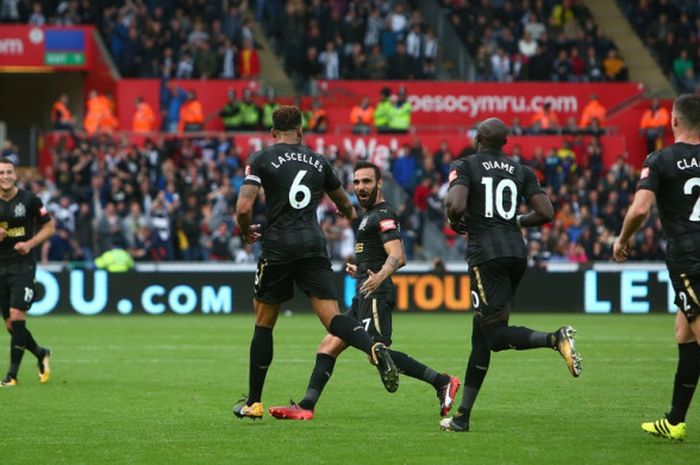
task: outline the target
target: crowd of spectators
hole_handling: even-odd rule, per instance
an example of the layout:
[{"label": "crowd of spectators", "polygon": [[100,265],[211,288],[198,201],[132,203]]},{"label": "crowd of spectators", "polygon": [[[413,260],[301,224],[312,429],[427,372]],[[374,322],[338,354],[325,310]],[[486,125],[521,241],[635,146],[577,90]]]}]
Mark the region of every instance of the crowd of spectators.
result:
[{"label": "crowd of spectators", "polygon": [[473,59],[477,80],[505,82],[512,81],[547,81],[570,82],[626,81],[628,77],[626,65],[611,39],[595,23],[589,12],[580,0],[444,0],[444,4],[452,24],[464,41]]},{"label": "crowd of spectators", "polygon": [[655,57],[660,67],[669,77],[678,90],[682,92],[693,93],[697,92],[700,84],[700,48],[698,44],[700,37],[700,6],[698,2],[672,0],[618,0],[635,30]]},{"label": "crowd of spectators", "polygon": [[[39,179],[25,178],[21,184],[38,194],[56,218],[59,232],[42,250],[42,260],[91,261],[94,257],[113,248],[125,248],[138,260],[224,260],[239,263],[253,263],[259,252],[257,246],[244,245],[233,214],[237,195],[244,178],[244,154],[247,148],[237,146],[232,138],[204,139],[169,137],[147,141],[140,147],[123,138],[103,135],[74,145],[68,136],[53,148],[54,163]],[[557,213],[554,222],[544,228],[524,231],[532,267],[556,261],[584,263],[593,260],[608,260],[613,239],[618,231],[635,187],[637,174],[622,155],[608,171],[604,170],[602,160],[603,148],[596,136],[575,135],[560,146],[537,150],[533,158],[524,162],[534,170],[553,202]],[[467,156],[474,150],[470,145],[460,153],[451,152],[446,142],[433,153],[417,142],[394,151],[385,169],[386,175],[405,190],[408,200],[396,208],[402,227],[407,257],[411,259],[433,259],[422,255],[422,232],[427,222],[444,233],[448,244],[464,251],[465,239],[456,235],[445,222],[443,206],[450,163],[458,156]],[[351,224],[337,217],[331,204],[325,200],[318,212],[319,221],[328,238],[329,252],[334,260],[347,260],[352,256],[354,240]],[[653,215],[634,242],[631,259],[662,260],[664,246],[657,217]],[[341,151],[326,154],[346,188],[352,193],[352,167],[356,158],[366,155]],[[264,192],[255,207],[255,222],[264,221]],[[521,148],[516,145],[509,156],[519,160]]]}]

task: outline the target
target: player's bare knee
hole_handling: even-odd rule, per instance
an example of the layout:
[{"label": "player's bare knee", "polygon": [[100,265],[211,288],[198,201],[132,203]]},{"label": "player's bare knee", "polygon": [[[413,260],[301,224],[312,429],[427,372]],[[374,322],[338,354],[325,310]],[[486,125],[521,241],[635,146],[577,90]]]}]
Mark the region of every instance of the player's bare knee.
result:
[{"label": "player's bare knee", "polygon": [[319,346],[317,353],[321,353],[332,356],[337,358],[348,346],[339,338],[335,336],[329,334],[324,338]]},{"label": "player's bare knee", "polygon": [[22,321],[26,320],[26,312],[23,311],[15,308],[11,308],[9,318],[10,319],[6,320],[6,324],[9,328],[11,326],[11,322],[16,321]]}]

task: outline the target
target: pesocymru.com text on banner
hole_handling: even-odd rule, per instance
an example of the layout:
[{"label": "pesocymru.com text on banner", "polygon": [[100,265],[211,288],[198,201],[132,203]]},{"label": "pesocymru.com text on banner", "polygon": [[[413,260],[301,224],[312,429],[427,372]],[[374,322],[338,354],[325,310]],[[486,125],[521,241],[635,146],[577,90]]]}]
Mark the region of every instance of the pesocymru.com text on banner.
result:
[{"label": "pesocymru.com text on banner", "polygon": [[[89,316],[107,314],[185,315],[192,314],[214,315],[252,312],[254,266],[200,264],[196,265],[167,264],[163,265],[139,265],[137,270],[125,273],[111,273],[101,270],[66,269],[62,266],[41,267],[37,270],[35,301],[29,313],[34,316],[69,314]],[[615,313],[637,314],[652,313],[675,313],[674,294],[665,268],[660,264],[637,265],[630,267],[610,266],[603,264],[586,269],[568,267],[554,271],[529,271],[520,284],[513,308],[515,312],[568,312],[598,314]],[[471,309],[472,291],[464,263],[449,267],[447,273],[435,273],[423,266],[409,267],[393,276],[396,289],[396,312],[467,312]],[[334,275],[341,308],[349,308],[355,295],[355,280],[342,273],[339,264]],[[302,291],[297,288],[293,299],[283,304],[280,310],[296,312],[311,312],[308,300]]]}]

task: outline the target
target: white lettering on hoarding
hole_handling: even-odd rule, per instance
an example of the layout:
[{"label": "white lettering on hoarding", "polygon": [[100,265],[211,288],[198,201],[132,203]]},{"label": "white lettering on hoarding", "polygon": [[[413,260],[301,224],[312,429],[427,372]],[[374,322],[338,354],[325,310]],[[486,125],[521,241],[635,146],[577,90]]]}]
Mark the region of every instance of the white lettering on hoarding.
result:
[{"label": "white lettering on hoarding", "polygon": [[8,38],[4,39],[0,39],[0,55],[20,55],[24,54],[24,45],[22,40],[17,38]]},{"label": "white lettering on hoarding", "polygon": [[579,112],[577,96],[571,95],[537,95],[530,97],[514,95],[481,95],[477,96],[469,95],[412,95],[408,97],[414,112],[439,113],[463,113],[473,118],[482,114],[505,113],[534,113],[545,103],[551,103],[553,111],[560,113],[575,113]]}]

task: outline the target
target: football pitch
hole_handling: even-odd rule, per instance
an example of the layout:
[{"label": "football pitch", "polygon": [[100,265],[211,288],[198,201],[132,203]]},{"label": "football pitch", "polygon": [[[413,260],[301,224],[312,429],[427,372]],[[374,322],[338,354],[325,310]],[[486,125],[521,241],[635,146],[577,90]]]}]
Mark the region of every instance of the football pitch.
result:
[{"label": "football pitch", "polygon": [[[39,342],[53,348],[51,383],[39,385],[33,355],[26,354],[17,387],[0,391],[1,418],[3,423],[2,464],[422,464],[453,463],[484,464],[696,464],[700,453],[700,399],[696,399],[688,414],[688,441],[678,444],[648,436],[639,429],[640,422],[659,418],[669,407],[677,350],[673,337],[673,315],[622,316],[514,314],[512,323],[550,331],[568,322],[578,329],[577,345],[584,359],[581,378],[572,379],[559,355],[548,349],[493,354],[490,369],[473,413],[470,433],[444,433],[439,430],[438,402],[432,387],[403,375],[398,393],[386,393],[376,372],[363,354],[350,349],[340,358],[312,422],[278,421],[266,414],[261,422],[233,418],[230,407],[247,390],[248,348],[253,326],[252,316],[106,316],[94,317],[56,316],[31,319],[29,326]],[[464,378],[472,318],[469,314],[396,314],[393,345],[436,369]],[[280,316],[275,333],[275,355],[263,397],[265,408],[301,399],[324,330],[313,315]],[[0,369],[5,370],[8,356],[4,349]]]}]

